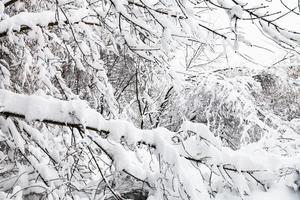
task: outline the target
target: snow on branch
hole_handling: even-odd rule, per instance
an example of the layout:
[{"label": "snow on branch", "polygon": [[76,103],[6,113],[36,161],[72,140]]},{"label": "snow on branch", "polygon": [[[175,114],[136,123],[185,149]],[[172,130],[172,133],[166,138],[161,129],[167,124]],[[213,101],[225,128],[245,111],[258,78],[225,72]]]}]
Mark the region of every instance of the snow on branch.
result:
[{"label": "snow on branch", "polygon": [[18,117],[26,119],[28,121],[40,121],[60,125],[65,125],[75,127],[85,126],[87,129],[96,131],[103,120],[102,116],[94,110],[89,108],[89,107],[85,101],[78,100],[66,101],[59,100],[52,98],[45,98],[34,95],[30,96],[18,94],[5,90],[0,90],[0,106],[2,115]]},{"label": "snow on branch", "polygon": [[[281,11],[270,13],[268,12],[264,13],[259,9],[264,8],[268,8],[263,3],[255,8],[251,7],[249,8],[247,7],[248,3],[246,1],[226,0],[218,0],[216,4],[212,0],[208,0],[209,3],[215,6],[224,10],[229,14],[230,20],[234,22],[235,29],[236,29],[238,20],[252,20],[250,21],[258,20],[261,30],[269,36],[279,45],[285,48],[290,49],[288,48],[295,50],[300,42],[300,32],[295,30],[289,30],[281,26],[274,21],[281,18],[290,13],[291,11],[281,15],[273,20],[267,18],[273,15],[277,15],[281,13]],[[244,17],[243,14],[248,14],[249,18]]]},{"label": "snow on branch", "polygon": [[[276,180],[275,176],[279,173],[288,173],[290,166],[298,166],[299,162],[294,158],[284,158],[270,154],[262,150],[258,151],[250,149],[251,155],[244,150],[234,151],[228,148],[222,147],[219,139],[213,135],[205,125],[188,122],[185,122],[182,126],[179,133],[175,133],[163,128],[159,128],[151,130],[141,130],[134,127],[131,123],[120,120],[106,120],[97,112],[89,107],[85,101],[78,100],[64,101],[48,97],[43,97],[32,95],[26,95],[18,94],[5,90],[0,90],[0,114],[7,117],[14,117],[26,119],[28,121],[39,121],[59,125],[72,127],[78,129],[81,135],[83,140],[91,141],[104,152],[112,160],[117,171],[123,171],[137,179],[146,183],[150,187],[155,188],[156,193],[154,194],[153,199],[163,199],[163,194],[160,187],[164,186],[163,191],[172,191],[173,195],[179,194],[185,192],[186,196],[180,198],[183,199],[190,199],[209,198],[209,190],[204,183],[208,182],[211,187],[215,187],[217,183],[212,183],[212,178],[205,175],[201,177],[198,170],[210,171],[211,177],[213,173],[216,179],[224,179],[224,183],[228,185],[238,192],[241,197],[245,194],[249,194],[251,189],[255,186],[267,191],[267,185],[272,181]],[[160,166],[155,170],[146,162],[139,159],[133,151],[127,149],[126,146],[137,149],[141,145],[145,145],[152,149]],[[40,141],[37,135],[37,131],[32,130],[25,124],[19,126],[29,134],[34,135],[36,141]],[[23,138],[18,136],[18,132],[15,128],[14,137],[17,144],[21,144],[23,153],[25,146]],[[92,148],[88,146],[89,151],[96,163]],[[99,171],[104,176],[100,166],[98,166]],[[188,168],[192,169],[187,172],[184,170]],[[39,171],[43,175],[43,169]],[[56,163],[58,159],[53,159]],[[30,163],[35,163],[32,159]],[[171,188],[166,188],[166,185]]]},{"label": "snow on branch", "polygon": [[49,10],[40,12],[22,12],[18,14],[8,18],[0,21],[0,37],[6,36],[10,32],[19,32],[27,30],[32,29],[37,26],[41,27],[54,26],[61,24],[72,24],[76,23],[81,22],[92,25],[96,25],[95,23],[82,20],[86,18],[91,15],[88,10],[83,8],[81,9],[75,10],[68,12],[68,16],[63,13]]}]

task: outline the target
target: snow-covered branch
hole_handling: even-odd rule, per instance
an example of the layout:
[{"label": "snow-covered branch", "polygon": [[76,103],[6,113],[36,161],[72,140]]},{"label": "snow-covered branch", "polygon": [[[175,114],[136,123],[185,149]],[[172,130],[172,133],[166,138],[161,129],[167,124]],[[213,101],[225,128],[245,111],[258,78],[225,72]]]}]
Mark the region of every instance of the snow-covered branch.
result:
[{"label": "snow-covered branch", "polygon": [[[250,193],[249,184],[258,184],[262,189],[267,190],[267,185],[271,182],[264,177],[273,176],[279,171],[286,171],[290,170],[290,166],[296,166],[300,163],[293,158],[292,159],[277,157],[262,151],[249,156],[243,150],[239,151],[235,151],[222,147],[218,138],[214,137],[205,125],[186,122],[182,125],[180,134],[174,133],[162,128],[151,130],[141,130],[136,128],[130,123],[120,120],[104,120],[102,116],[90,107],[83,101],[78,100],[66,101],[59,100],[48,97],[30,96],[18,94],[3,90],[0,90],[0,101],[1,115],[8,117],[14,117],[26,119],[26,121],[39,121],[56,125],[67,126],[78,129],[82,137],[93,142],[98,147],[112,160],[117,170],[126,172],[140,181],[145,181],[151,187],[156,187],[156,195],[159,195],[160,184],[170,184],[167,180],[156,178],[159,174],[169,176],[163,172],[157,172],[153,171],[148,167],[143,167],[147,162],[141,160],[129,150],[125,149],[126,145],[133,146],[137,151],[141,145],[153,149],[159,162],[159,166],[166,169],[175,170],[178,177],[177,182],[184,185],[178,192],[182,189],[186,191],[188,195],[195,199],[202,197],[208,198],[208,194],[202,182],[211,181],[208,177],[204,176],[196,183],[188,180],[188,175],[183,171],[184,167],[195,164],[199,167],[195,167],[196,172],[191,171],[192,174],[197,172],[198,168],[205,168],[213,173],[219,174],[231,187],[236,188],[240,195],[243,196],[245,192]],[[24,152],[25,145],[23,140],[15,130],[15,141],[22,145],[21,151]],[[97,163],[92,149],[88,147],[89,152],[93,155],[93,159]],[[24,125],[21,125],[28,132],[33,132]],[[196,192],[201,188],[202,193]],[[163,181],[157,184],[157,180]],[[103,171],[98,167],[101,173]]]},{"label": "snow-covered branch", "polygon": [[[200,200],[220,200],[235,199],[252,200],[259,196],[271,195],[276,191],[283,193],[285,198],[299,199],[300,176],[299,147],[300,118],[299,57],[295,53],[299,45],[298,32],[285,29],[281,22],[292,15],[298,18],[297,6],[280,1],[286,11],[274,11],[270,6],[274,1],[266,1],[262,4],[240,0],[108,0],[91,1],[81,0],[31,1],[0,0],[0,199],[95,199]],[[261,61],[266,63],[281,54],[271,67],[259,68],[257,63]],[[264,56],[263,52],[269,53],[272,58]],[[265,37],[274,41],[269,43]],[[251,51],[254,47],[260,51]]]},{"label": "snow-covered branch", "polygon": [[80,22],[84,23],[88,25],[99,25],[91,21],[85,20],[91,15],[87,9],[79,9],[77,10],[69,11],[68,16],[62,14],[62,12],[58,12],[50,10],[46,11],[38,12],[22,12],[18,14],[8,18],[0,21],[0,37],[6,36],[10,32],[19,32],[26,31],[32,29],[36,27],[50,27],[57,26],[60,24],[76,24]]}]

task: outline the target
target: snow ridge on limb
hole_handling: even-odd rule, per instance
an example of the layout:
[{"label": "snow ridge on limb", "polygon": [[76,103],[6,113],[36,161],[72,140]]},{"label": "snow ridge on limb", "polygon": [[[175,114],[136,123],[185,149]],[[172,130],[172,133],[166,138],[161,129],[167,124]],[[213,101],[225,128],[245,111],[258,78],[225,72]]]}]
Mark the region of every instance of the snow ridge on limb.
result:
[{"label": "snow ridge on limb", "polygon": [[[50,10],[49,10],[36,13],[37,12],[22,12],[18,14],[8,18],[1,21],[0,22],[0,37],[4,37],[5,36],[10,32],[16,31],[17,32],[33,29],[38,26],[40,27],[53,26],[60,24],[66,24],[70,23],[72,24],[80,22],[83,22],[89,24],[89,22],[87,22],[81,21],[89,16],[90,16],[89,10],[82,8],[80,9],[69,12],[68,17],[61,12],[56,13],[58,12]],[[94,25],[96,24],[92,23],[90,24]]]},{"label": "snow ridge on limb", "polygon": [[90,109],[86,102],[80,100],[64,101],[56,99],[49,97],[49,99],[38,96],[32,95],[30,96],[18,94],[6,90],[0,89],[0,106],[2,115],[10,115],[24,118],[28,121],[43,121],[51,123],[52,122],[55,124],[73,126],[75,127],[80,125],[92,130],[97,130],[97,126],[103,121],[103,117],[93,109]]}]

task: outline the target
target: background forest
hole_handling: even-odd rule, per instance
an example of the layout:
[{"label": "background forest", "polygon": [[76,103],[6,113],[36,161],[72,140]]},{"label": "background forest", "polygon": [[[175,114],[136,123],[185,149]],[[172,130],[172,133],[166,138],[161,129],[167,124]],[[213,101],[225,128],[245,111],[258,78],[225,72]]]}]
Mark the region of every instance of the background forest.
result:
[{"label": "background forest", "polygon": [[81,199],[118,200],[128,199],[139,200],[200,200],[204,199],[229,200],[300,200],[300,56],[300,2],[296,0],[286,2],[281,0],[92,0],[0,0],[0,199],[45,199],[54,200],[58,199],[77,200]]}]

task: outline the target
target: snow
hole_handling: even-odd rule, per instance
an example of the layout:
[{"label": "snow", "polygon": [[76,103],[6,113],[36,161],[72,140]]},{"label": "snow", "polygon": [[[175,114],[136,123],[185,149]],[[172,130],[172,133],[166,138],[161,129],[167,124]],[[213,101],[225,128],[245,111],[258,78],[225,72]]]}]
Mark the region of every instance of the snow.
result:
[{"label": "snow", "polygon": [[216,145],[217,148],[219,148],[221,147],[221,143],[219,139],[214,136],[210,131],[206,125],[199,123],[194,123],[187,121],[186,121],[182,124],[181,129],[181,130],[186,132],[191,131],[195,133],[199,133],[200,139],[204,139],[205,140],[213,145]]},{"label": "snow", "polygon": [[2,0],[0,3],[0,19],[1,19],[4,12],[4,7],[5,9],[4,4]]},{"label": "snow", "polygon": [[13,93],[6,90],[0,89],[0,107],[2,112],[11,112],[15,114],[19,114],[24,115],[27,121],[40,120],[38,121],[48,120],[57,121],[68,124],[81,124],[85,126],[89,126],[96,127],[100,125],[103,119],[101,115],[94,110],[90,109],[86,102],[79,100],[63,101],[55,99],[49,96],[47,98],[33,95],[29,96],[20,94]]},{"label": "snow", "polygon": [[137,158],[134,152],[126,150],[123,147],[120,143],[113,141],[107,141],[101,138],[94,134],[90,133],[90,137],[105,149],[109,154],[113,158],[116,169],[120,171],[125,170],[130,173],[135,175],[137,177],[142,180],[145,180],[147,177],[147,175],[151,174],[150,170],[146,168],[145,167]]},{"label": "snow", "polygon": [[[233,26],[237,18],[249,17],[246,10],[257,4],[252,1],[244,5],[244,1],[221,0],[213,1],[226,8],[220,8],[205,1],[212,10],[207,10],[188,1],[161,0],[141,1],[116,0],[95,2],[59,0],[57,5],[44,2],[42,7],[36,7],[37,1],[21,2],[4,9],[5,0],[0,2],[0,28],[1,40],[0,81],[0,173],[0,198],[21,199],[32,192],[47,194],[46,199],[107,199],[113,197],[107,187],[119,194],[138,188],[149,192],[149,199],[190,200],[209,199],[228,200],[299,199],[299,186],[300,154],[299,119],[285,120],[273,113],[273,108],[258,104],[268,104],[262,87],[252,79],[253,71],[249,69],[250,64],[239,59],[235,63],[230,60],[238,54],[251,53],[249,46],[266,43],[258,34],[253,34],[251,29],[257,24],[267,36],[295,50],[300,40],[299,35],[258,18],[255,25],[248,26],[252,21],[246,22],[239,19],[237,28]],[[139,91],[134,90],[135,83],[129,81],[126,90],[122,88],[127,78],[134,74],[136,69],[139,74]],[[259,62],[272,62],[263,50],[250,55]],[[137,111],[136,91],[146,112],[141,117]],[[199,27],[199,23],[226,36],[227,40]],[[191,67],[186,66],[199,44],[200,48]],[[273,57],[279,58],[273,42],[269,54]],[[174,88],[169,99],[163,98],[169,88]],[[236,142],[231,149],[225,140]],[[160,127],[155,126],[156,117],[160,117]],[[147,129],[137,128],[142,120]],[[293,103],[291,111],[297,112],[297,104]],[[255,64],[251,64],[255,70],[262,70]],[[50,23],[59,23],[56,26],[47,27]],[[253,9],[256,14],[262,15],[264,10],[260,12]],[[120,89],[115,93],[112,84]],[[298,62],[292,62],[288,65],[297,66]],[[290,84],[287,89],[293,88],[298,86]],[[31,30],[19,32],[24,27]],[[254,38],[245,37],[252,33]],[[218,15],[219,9],[225,15]],[[291,51],[284,57],[289,58]],[[65,15],[56,6],[65,11]]]},{"label": "snow", "polygon": [[129,14],[127,12],[125,6],[126,4],[127,6],[128,2],[127,0],[112,0],[114,6],[118,13],[119,12],[130,24],[130,22],[136,25],[142,29],[145,30],[149,31],[151,34],[155,35],[155,33],[153,29],[146,23],[142,20],[139,19],[135,17],[133,17]]},{"label": "snow", "polygon": [[34,169],[38,171],[41,176],[42,176],[45,181],[48,181],[54,179],[58,179],[59,177],[59,176],[56,170],[53,168],[49,166],[49,160],[46,159],[38,160],[32,156],[28,156],[28,161],[29,159],[30,163],[34,168]]},{"label": "snow", "polygon": [[233,18],[234,16],[240,19],[243,18],[243,12],[244,12],[242,7],[239,5],[233,5],[235,6],[231,7],[230,13]]},{"label": "snow", "polygon": [[300,195],[299,192],[295,191],[291,188],[288,188],[287,186],[279,184],[276,184],[272,186],[268,192],[256,191],[252,193],[249,197],[245,197],[245,200],[283,200],[281,199],[290,200],[298,200],[300,199]]},{"label": "snow", "polygon": [[1,21],[0,24],[0,31],[1,33],[4,32],[11,30],[20,30],[20,29],[22,25],[25,26],[32,27],[37,25],[44,26],[45,26],[52,22],[55,22],[55,13],[51,11],[44,11],[40,13],[31,13],[25,12],[19,13],[19,14],[9,18]]},{"label": "snow", "polygon": [[12,194],[16,194],[13,196],[11,197],[14,198],[16,200],[22,200],[23,199],[22,194],[23,196],[22,188],[18,185],[14,187],[13,190]]},{"label": "snow", "polygon": [[24,140],[11,120],[9,118],[7,122],[8,128],[9,130],[12,135],[17,148],[19,148],[22,153],[25,153],[25,142]]},{"label": "snow", "polygon": [[[54,11],[49,10],[47,11],[43,11],[38,13],[32,12],[22,12],[18,14],[8,18],[1,21],[0,22],[0,33],[3,33],[9,31],[19,31],[22,27],[26,26],[32,29],[37,26],[39,26],[43,27],[48,26],[48,24],[57,22],[56,16],[56,12]],[[86,9],[77,9],[79,10],[74,10],[69,13],[68,19],[70,23],[74,23],[80,21],[85,17],[89,15],[89,11]],[[63,16],[58,20],[62,22],[63,22],[67,20],[65,16],[61,13],[60,12],[59,16]]]},{"label": "snow", "polygon": [[[250,194],[252,195],[247,195],[243,196],[243,199],[248,200],[294,200],[298,200],[300,197],[299,193],[295,191],[292,190],[292,189],[285,186],[284,185],[276,184],[269,189],[268,192],[258,191],[254,191]],[[220,193],[216,196],[215,200],[238,200],[241,198],[240,197],[233,195],[228,194],[230,193],[223,192],[225,193]]]},{"label": "snow", "polygon": [[217,0],[217,1],[219,5],[225,7],[223,8],[228,8],[229,9],[235,5],[231,0]]},{"label": "snow", "polygon": [[[125,120],[104,120],[100,114],[89,107],[85,101],[77,100],[64,101],[47,96],[24,95],[0,89],[0,102],[1,112],[9,112],[23,116],[29,122],[36,121],[53,121],[61,123],[81,125],[87,128],[85,136],[81,140],[77,140],[77,144],[82,148],[91,143],[90,138],[101,146],[112,159],[116,171],[125,171],[142,180],[146,180],[152,185],[159,189],[162,185],[182,185],[173,193],[187,191],[192,199],[209,199],[209,195],[206,190],[205,179],[186,157],[201,160],[215,173],[224,178],[224,183],[231,186],[242,196],[246,199],[252,200],[252,196],[244,196],[259,188],[255,180],[246,174],[250,173],[268,183],[273,183],[277,178],[276,174],[282,170],[300,166],[299,156],[283,157],[260,149],[244,147],[236,151],[222,146],[220,139],[212,134],[206,125],[187,121],[183,122],[179,134],[160,127],[152,130],[140,130]],[[32,146],[27,147],[26,143],[9,118],[7,125],[13,137],[14,142],[21,152],[25,153],[25,148],[35,156],[27,156],[31,164],[45,180],[59,177],[57,171],[49,165],[50,161],[39,148]],[[45,139],[44,133],[30,127],[24,122],[19,122],[20,129],[26,130],[31,136],[34,141],[47,150],[49,154],[59,163],[63,160],[59,155],[59,150],[44,141],[52,141],[60,145],[59,137],[56,139],[52,137]],[[124,147],[122,141],[131,146],[141,143],[152,147],[156,160],[152,166],[148,165],[149,160],[147,156],[143,158],[137,149],[133,151]],[[253,193],[253,200],[258,195],[264,198],[271,198],[274,190],[270,189],[266,194],[261,192]],[[162,158],[164,164],[160,167],[170,167],[172,174],[167,169],[166,174],[160,172],[159,164]],[[297,197],[287,189],[282,191],[283,197]],[[101,137],[98,133],[90,130],[101,131],[107,131],[107,137]],[[74,163],[74,159],[68,159],[66,169]],[[174,143],[174,137],[178,138],[179,144]],[[160,190],[152,195],[161,196]],[[176,178],[170,182],[170,176]],[[281,189],[289,186],[280,186]],[[217,199],[222,195],[218,194]]]},{"label": "snow", "polygon": [[[10,112],[25,116],[26,121],[40,120],[38,121],[49,120],[73,124],[80,124],[100,130],[105,130],[109,132],[108,139],[118,143],[123,137],[130,144],[134,144],[139,141],[143,141],[147,144],[153,144],[161,156],[165,157],[166,161],[173,163],[178,164],[179,155],[171,144],[169,144],[165,141],[171,141],[176,134],[162,128],[151,131],[141,131],[128,122],[120,120],[104,120],[100,114],[90,108],[84,101],[78,100],[64,101],[55,99],[48,97],[42,97],[33,95],[29,96],[14,93],[4,90],[0,90],[0,104],[2,112]],[[291,163],[292,158],[285,162],[280,161],[282,158],[268,154],[262,151],[249,156],[248,149],[244,150],[235,151],[221,147],[219,139],[212,135],[206,125],[188,122],[183,123],[181,130],[185,132],[191,131],[199,137],[200,141],[206,145],[211,144],[216,147],[208,149],[206,157],[216,158],[216,162],[226,163],[231,163],[240,170],[245,170],[269,168],[274,170],[285,167],[284,163]],[[15,140],[19,147],[24,150],[24,143],[10,121],[10,126]],[[125,155],[119,146],[115,151],[110,151],[121,159]],[[42,140],[36,131],[29,129],[36,141],[41,142]],[[270,160],[264,164],[259,159],[264,160]],[[191,142],[194,140],[188,139],[184,142]],[[248,163],[243,159],[247,157]],[[262,165],[269,164],[269,166],[257,166]],[[188,147],[193,148],[191,143]],[[28,127],[23,123],[24,128]]]}]

